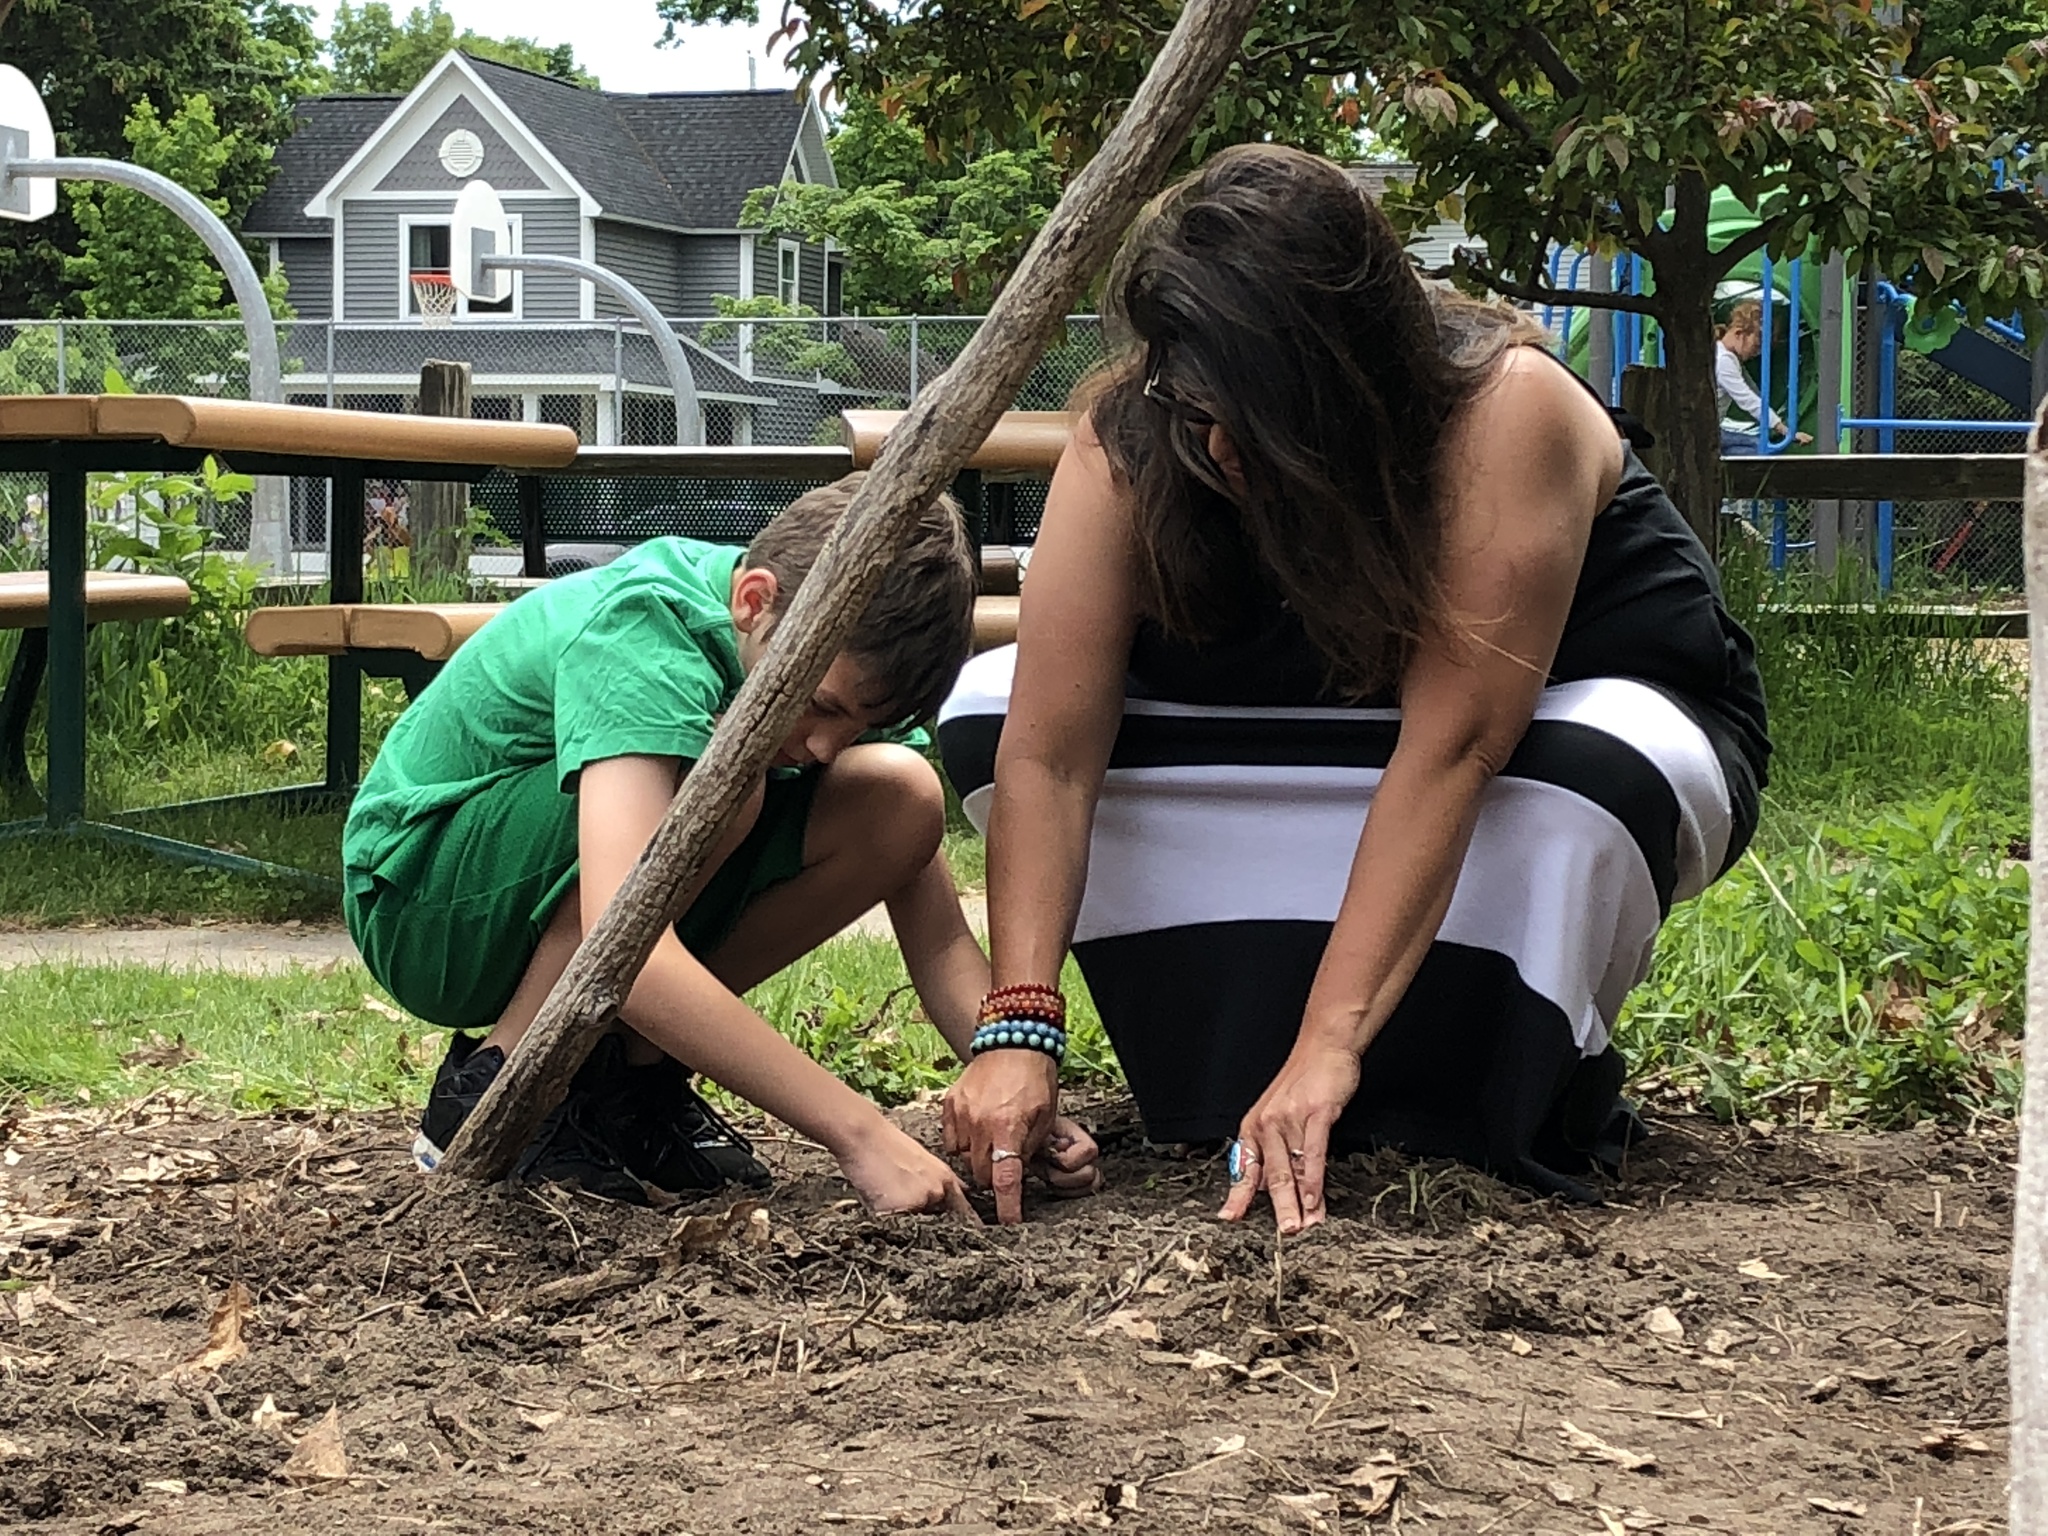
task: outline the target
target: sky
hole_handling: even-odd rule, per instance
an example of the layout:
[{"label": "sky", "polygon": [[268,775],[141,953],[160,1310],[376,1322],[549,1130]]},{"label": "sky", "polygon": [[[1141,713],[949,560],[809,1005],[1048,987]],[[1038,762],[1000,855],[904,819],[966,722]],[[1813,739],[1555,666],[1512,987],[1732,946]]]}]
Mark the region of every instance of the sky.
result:
[{"label": "sky", "polygon": [[[775,0],[764,0],[762,25],[694,28],[681,35],[679,47],[656,48],[663,29],[652,0],[526,0],[443,0],[443,8],[457,27],[492,36],[525,36],[547,46],[570,42],[579,63],[596,75],[607,90],[634,91],[746,89],[750,57],[755,62],[758,86],[794,85],[797,79],[764,53],[780,9]],[[312,0],[322,35],[330,28],[338,0]],[[402,19],[418,0],[390,0],[394,15]]]}]

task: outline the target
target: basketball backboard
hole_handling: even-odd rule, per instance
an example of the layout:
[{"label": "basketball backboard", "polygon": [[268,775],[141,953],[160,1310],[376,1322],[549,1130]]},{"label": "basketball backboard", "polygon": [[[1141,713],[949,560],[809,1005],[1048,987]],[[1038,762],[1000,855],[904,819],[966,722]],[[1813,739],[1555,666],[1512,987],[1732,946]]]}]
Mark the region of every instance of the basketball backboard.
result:
[{"label": "basketball backboard", "polygon": [[[0,64],[0,166],[21,159],[54,159],[56,151],[52,122],[33,82],[16,67]],[[0,181],[0,218],[22,221],[40,220],[55,212],[57,201],[56,178],[22,176]]]},{"label": "basketball backboard", "polygon": [[492,186],[484,180],[472,180],[463,187],[455,202],[450,229],[450,277],[458,291],[469,299],[496,304],[511,294],[512,272],[502,269],[486,271],[481,264],[484,257],[511,254],[510,226],[503,204]]}]

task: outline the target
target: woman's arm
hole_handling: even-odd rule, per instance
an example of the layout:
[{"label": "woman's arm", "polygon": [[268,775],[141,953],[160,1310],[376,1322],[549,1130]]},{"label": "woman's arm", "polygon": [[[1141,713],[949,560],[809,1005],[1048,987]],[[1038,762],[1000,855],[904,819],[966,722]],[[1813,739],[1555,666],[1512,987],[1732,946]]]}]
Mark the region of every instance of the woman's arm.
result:
[{"label": "woman's arm", "polygon": [[[1121,716],[1124,678],[1136,622],[1129,523],[1122,496],[1091,425],[1084,417],[1054,475],[1021,604],[1016,674],[998,756],[988,837],[989,909],[993,978],[997,987],[1032,982],[1057,986],[1082,897],[1094,810]],[[1036,1051],[992,1051],[968,1064],[943,1106],[948,1149],[968,1156],[978,1183],[995,1190],[1000,1221],[1020,1221],[1023,1169],[1047,1138],[1057,1111],[1057,1067]],[[1018,1156],[994,1160],[997,1149]]]},{"label": "woman's arm", "polygon": [[1269,1191],[1282,1232],[1321,1221],[1324,1160],[1330,1129],[1358,1086],[1359,1060],[1410,985],[1449,908],[1485,789],[1525,734],[1563,631],[1593,518],[1611,495],[1620,473],[1619,440],[1599,407],[1548,360],[1518,355],[1505,362],[1499,383],[1473,404],[1445,444],[1446,462],[1457,467],[1445,488],[1447,528],[1441,580],[1444,619],[1418,646],[1402,682],[1400,739],[1376,792],[1293,1052],[1239,1132],[1257,1159],[1257,1175],[1235,1185],[1222,1214],[1232,1220],[1246,1214],[1261,1183]]}]

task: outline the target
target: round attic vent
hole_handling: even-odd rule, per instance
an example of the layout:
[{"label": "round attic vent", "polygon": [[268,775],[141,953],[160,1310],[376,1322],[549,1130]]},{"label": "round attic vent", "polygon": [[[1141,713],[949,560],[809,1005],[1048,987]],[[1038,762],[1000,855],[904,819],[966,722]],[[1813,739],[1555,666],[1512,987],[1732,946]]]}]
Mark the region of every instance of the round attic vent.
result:
[{"label": "round attic vent", "polygon": [[460,178],[471,177],[483,164],[483,145],[476,134],[466,129],[458,129],[451,132],[441,141],[438,152],[441,165],[450,175]]}]

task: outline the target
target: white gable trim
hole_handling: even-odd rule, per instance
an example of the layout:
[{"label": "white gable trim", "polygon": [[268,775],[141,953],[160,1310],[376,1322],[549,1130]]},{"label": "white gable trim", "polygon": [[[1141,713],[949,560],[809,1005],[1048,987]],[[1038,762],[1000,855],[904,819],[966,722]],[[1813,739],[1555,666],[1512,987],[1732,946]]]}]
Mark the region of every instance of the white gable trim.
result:
[{"label": "white gable trim", "polygon": [[[791,179],[792,169],[802,181],[836,188],[839,184],[829,151],[829,127],[823,115],[816,92],[806,94],[803,115],[785,167],[784,179]],[[822,166],[813,165],[803,151],[804,129],[815,125],[820,144],[826,147]]]},{"label": "white gable trim", "polygon": [[470,99],[491,126],[546,182],[548,194],[577,198],[583,216],[592,218],[603,211],[598,203],[482,79],[459,52],[451,51],[439,62],[304,207],[307,218],[337,221],[342,198],[368,195],[458,97]]}]

